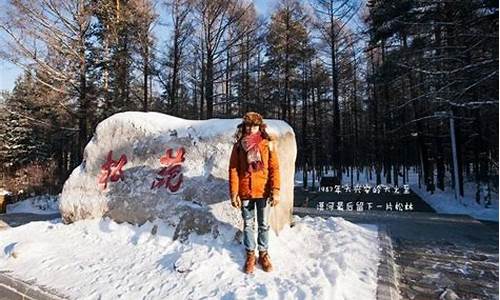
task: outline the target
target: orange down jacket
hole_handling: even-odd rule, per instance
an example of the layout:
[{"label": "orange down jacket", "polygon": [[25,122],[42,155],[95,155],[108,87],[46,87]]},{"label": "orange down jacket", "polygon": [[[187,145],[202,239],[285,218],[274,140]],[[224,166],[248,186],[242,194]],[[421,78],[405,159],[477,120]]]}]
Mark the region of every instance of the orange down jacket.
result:
[{"label": "orange down jacket", "polygon": [[271,142],[264,138],[259,144],[259,148],[263,164],[262,170],[249,173],[244,171],[247,171],[248,165],[246,154],[239,143],[234,143],[232,150],[229,167],[229,188],[231,196],[238,194],[241,199],[266,198],[270,196],[271,192],[275,195],[279,194],[280,184],[280,177],[278,157],[274,144],[276,142]]}]

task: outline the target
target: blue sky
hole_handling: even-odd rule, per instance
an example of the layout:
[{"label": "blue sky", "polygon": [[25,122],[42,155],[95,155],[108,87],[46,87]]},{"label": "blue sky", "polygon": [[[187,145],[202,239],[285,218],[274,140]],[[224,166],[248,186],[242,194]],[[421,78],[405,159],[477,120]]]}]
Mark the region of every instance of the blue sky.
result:
[{"label": "blue sky", "polygon": [[[0,60],[0,90],[12,90],[16,79],[22,72],[20,68],[8,62]],[[256,0],[254,1],[258,14],[268,17],[275,7],[278,0]],[[0,11],[6,12],[9,9],[1,9],[2,6],[6,5],[7,0],[0,0]],[[0,38],[2,34],[0,31]],[[0,45],[1,48],[4,45]]]}]

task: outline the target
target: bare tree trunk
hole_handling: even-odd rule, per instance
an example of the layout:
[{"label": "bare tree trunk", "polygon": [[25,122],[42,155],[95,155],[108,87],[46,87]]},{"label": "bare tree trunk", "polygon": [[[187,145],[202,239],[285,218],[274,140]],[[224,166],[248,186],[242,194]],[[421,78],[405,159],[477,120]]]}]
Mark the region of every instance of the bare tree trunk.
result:
[{"label": "bare tree trunk", "polygon": [[88,122],[87,118],[88,110],[87,82],[87,66],[85,54],[85,34],[83,31],[80,36],[79,47],[80,58],[79,91],[79,111],[78,116],[79,120],[78,124],[79,128],[78,149],[78,158],[81,159],[83,158],[84,149],[87,142],[88,131]]},{"label": "bare tree trunk", "polygon": [[342,171],[340,145],[341,141],[340,140],[341,131],[340,122],[340,113],[338,96],[339,92],[338,87],[338,78],[336,44],[336,37],[335,26],[333,0],[330,4],[330,36],[331,40],[330,42],[331,60],[332,94],[333,116],[332,147],[332,151],[333,165],[336,172],[335,176],[336,175],[339,179],[340,183],[342,182]]},{"label": "bare tree trunk", "polygon": [[201,64],[201,76],[200,95],[200,100],[199,115],[199,119],[204,119],[204,109],[205,91],[206,71],[206,66],[204,56],[204,51],[202,51]]},{"label": "bare tree trunk", "polygon": [[143,111],[146,112],[148,111],[148,75],[149,69],[148,71],[149,59],[149,46],[147,40],[148,40],[146,36],[146,38],[146,43],[142,46],[144,46],[144,54],[143,61],[144,59],[143,72]]},{"label": "bare tree trunk", "polygon": [[303,181],[303,188],[307,190],[308,184],[307,171],[309,166],[308,161],[308,154],[309,152],[307,139],[308,137],[308,129],[307,125],[308,117],[307,118],[308,112],[308,100],[309,94],[308,87],[309,89],[308,82],[309,82],[307,66],[310,62],[303,61],[302,82],[302,100],[303,104],[302,115],[302,150],[304,154],[302,160],[303,164],[302,165],[304,172]]},{"label": "bare tree trunk", "polygon": [[257,106],[260,111],[265,112],[265,109],[264,102],[261,97],[261,55],[260,46],[257,50],[257,70],[256,89],[256,96]]},{"label": "bare tree trunk", "polygon": [[209,119],[213,117],[214,95],[213,64],[213,57],[211,52],[207,53],[206,72],[205,90],[206,96],[206,101],[207,107],[206,114],[206,118]]},{"label": "bare tree trunk", "polygon": [[224,104],[225,110],[225,114],[230,114],[231,112],[231,102],[230,104],[231,98],[230,96],[231,92],[231,86],[230,88],[231,82],[231,78],[232,72],[231,63],[232,65],[231,58],[230,49],[227,49],[226,60],[225,81],[225,106]]},{"label": "bare tree trunk", "polygon": [[179,108],[180,108],[178,96],[179,84],[179,55],[178,42],[176,39],[179,37],[175,37],[174,43],[173,58],[172,74],[171,89],[171,100],[173,104],[173,112],[175,115],[179,115]]}]

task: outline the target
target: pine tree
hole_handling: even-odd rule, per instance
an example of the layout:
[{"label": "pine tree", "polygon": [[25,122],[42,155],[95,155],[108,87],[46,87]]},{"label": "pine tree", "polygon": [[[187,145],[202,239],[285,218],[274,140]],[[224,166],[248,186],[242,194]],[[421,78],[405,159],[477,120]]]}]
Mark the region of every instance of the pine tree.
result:
[{"label": "pine tree", "polygon": [[3,119],[7,121],[0,123],[0,162],[5,169],[14,170],[30,163],[47,161],[50,157],[49,147],[44,130],[36,125],[37,117],[36,115],[39,111],[39,103],[36,98],[38,94],[37,87],[30,73],[27,72],[17,80],[12,93],[6,100],[4,104]]}]

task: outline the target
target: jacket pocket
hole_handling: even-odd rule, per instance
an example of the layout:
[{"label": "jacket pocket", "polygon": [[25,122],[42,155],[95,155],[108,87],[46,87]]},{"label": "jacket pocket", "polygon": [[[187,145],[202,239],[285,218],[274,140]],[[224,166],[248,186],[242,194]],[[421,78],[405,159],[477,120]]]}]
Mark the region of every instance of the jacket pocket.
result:
[{"label": "jacket pocket", "polygon": [[239,193],[240,197],[249,197],[250,195],[250,177],[248,176],[243,176],[239,177]]},{"label": "jacket pocket", "polygon": [[267,170],[260,170],[262,171],[257,171],[254,175],[254,182],[252,182],[252,194],[257,195],[263,195],[265,192],[265,188],[267,184],[268,181]]}]

